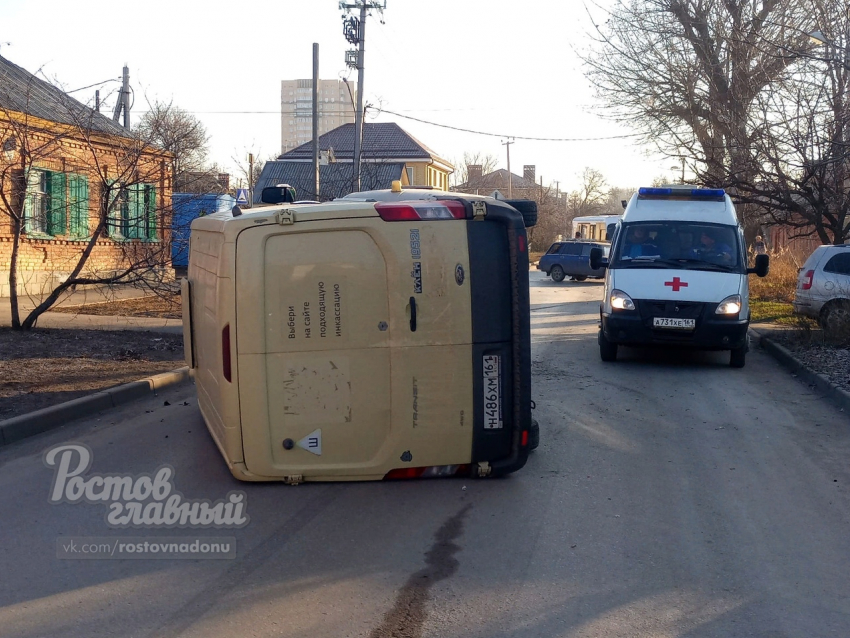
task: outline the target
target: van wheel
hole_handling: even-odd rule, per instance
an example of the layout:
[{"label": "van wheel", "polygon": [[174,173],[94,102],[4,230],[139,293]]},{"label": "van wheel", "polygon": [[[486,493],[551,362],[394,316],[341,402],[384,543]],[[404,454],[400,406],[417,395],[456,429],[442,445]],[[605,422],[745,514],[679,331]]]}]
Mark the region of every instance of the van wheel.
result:
[{"label": "van wheel", "polygon": [[587,278],[587,276],[581,275],[572,275],[572,278],[576,281],[585,281]]},{"label": "van wheel", "polygon": [[601,360],[605,362],[611,362],[616,361],[618,350],[618,344],[611,342],[605,337],[604,333],[600,330],[598,334],[598,340]]},{"label": "van wheel", "polygon": [[746,345],[742,346],[742,347],[731,350],[730,355],[730,366],[734,368],[743,368],[745,365],[747,349]]},{"label": "van wheel", "polygon": [[539,446],[540,436],[539,425],[538,420],[532,419],[531,427],[529,433],[529,442],[528,446],[530,452],[534,450]]},{"label": "van wheel", "polygon": [[551,268],[550,275],[554,282],[561,282],[565,279],[565,274],[562,268],[556,265]]}]

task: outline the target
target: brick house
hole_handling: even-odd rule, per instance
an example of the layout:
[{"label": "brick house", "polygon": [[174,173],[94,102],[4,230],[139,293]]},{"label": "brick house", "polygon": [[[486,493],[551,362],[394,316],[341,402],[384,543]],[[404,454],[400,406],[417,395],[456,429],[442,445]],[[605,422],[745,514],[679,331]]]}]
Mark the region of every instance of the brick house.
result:
[{"label": "brick house", "polygon": [[18,294],[45,294],[66,280],[86,250],[91,252],[78,278],[104,281],[143,262],[147,271],[169,275],[171,182],[171,155],[142,143],[128,130],[18,66],[0,56],[0,272],[0,297],[8,297],[17,214],[22,214],[16,261]]},{"label": "brick house", "polygon": [[509,180],[511,196],[516,199],[539,199],[543,187],[536,182],[536,165],[523,165],[523,177],[500,168],[487,174],[482,174],[482,165],[470,164],[467,168],[467,181],[452,188],[453,191],[483,195],[490,195],[495,191],[499,191],[504,197],[508,197],[509,185]]}]

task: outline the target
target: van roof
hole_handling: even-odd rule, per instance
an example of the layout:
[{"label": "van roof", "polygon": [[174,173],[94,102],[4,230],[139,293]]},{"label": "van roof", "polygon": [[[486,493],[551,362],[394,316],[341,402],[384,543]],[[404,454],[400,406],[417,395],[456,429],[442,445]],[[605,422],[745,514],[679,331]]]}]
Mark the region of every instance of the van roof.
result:
[{"label": "van roof", "polygon": [[697,221],[737,226],[738,220],[734,205],[729,196],[721,189],[704,189],[686,185],[658,188],[641,188],[631,198],[623,215],[623,222],[680,220]]}]

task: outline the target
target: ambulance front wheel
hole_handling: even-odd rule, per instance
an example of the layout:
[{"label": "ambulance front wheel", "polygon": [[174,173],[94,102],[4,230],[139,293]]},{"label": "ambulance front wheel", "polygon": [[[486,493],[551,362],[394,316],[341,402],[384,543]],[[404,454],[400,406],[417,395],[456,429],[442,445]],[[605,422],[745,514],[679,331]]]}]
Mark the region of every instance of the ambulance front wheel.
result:
[{"label": "ambulance front wheel", "polygon": [[616,361],[618,349],[618,344],[608,341],[601,329],[598,334],[598,340],[600,351],[601,361],[610,362]]}]

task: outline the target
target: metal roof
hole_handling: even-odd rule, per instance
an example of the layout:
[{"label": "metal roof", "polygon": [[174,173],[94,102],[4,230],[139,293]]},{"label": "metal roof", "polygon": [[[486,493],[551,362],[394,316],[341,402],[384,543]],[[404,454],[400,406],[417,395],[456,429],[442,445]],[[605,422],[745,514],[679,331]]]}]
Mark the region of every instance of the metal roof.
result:
[{"label": "metal roof", "polygon": [[60,89],[0,56],[0,110],[22,113],[45,120],[63,124],[82,127],[88,130],[125,137],[132,137],[131,133],[117,123],[76,100]]},{"label": "metal roof", "polygon": [[[508,171],[504,169],[497,169],[497,170],[469,180],[465,183],[455,187],[455,190],[461,191],[467,189],[485,190],[494,189],[507,188],[508,184]],[[524,177],[511,172],[511,186],[515,189],[531,189],[540,187],[537,183]]]},{"label": "metal roof", "polygon": [[[437,155],[430,149],[394,123],[365,123],[363,129],[362,160],[399,159],[435,159],[451,167],[451,164]],[[323,152],[332,147],[336,160],[349,160],[353,158],[354,124],[345,124],[319,137],[319,147]],[[278,160],[311,161],[313,156],[312,141],[295,148],[279,156]]]},{"label": "metal roof", "polygon": [[[263,188],[280,184],[288,184],[296,189],[296,196],[299,200],[316,199],[314,170],[311,163],[275,160],[266,162],[254,189],[254,201],[260,203]],[[352,162],[320,165],[320,192],[322,201],[345,196],[352,192]],[[368,190],[390,188],[393,180],[400,180],[404,166],[402,162],[378,163],[362,164],[361,175],[361,190]]]}]

